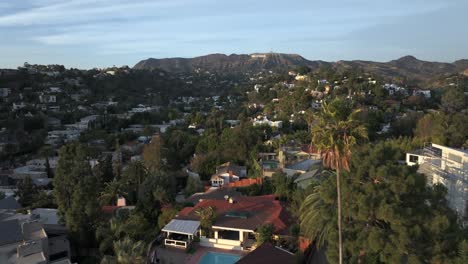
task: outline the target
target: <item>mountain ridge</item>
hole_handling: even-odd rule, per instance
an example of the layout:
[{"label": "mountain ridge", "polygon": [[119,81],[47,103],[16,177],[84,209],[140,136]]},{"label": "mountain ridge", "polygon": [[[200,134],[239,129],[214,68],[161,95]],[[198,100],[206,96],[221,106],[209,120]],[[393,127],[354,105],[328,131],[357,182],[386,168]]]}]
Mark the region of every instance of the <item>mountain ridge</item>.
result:
[{"label": "mountain ridge", "polygon": [[331,67],[337,70],[353,68],[359,68],[367,72],[381,75],[390,78],[401,78],[420,83],[426,83],[436,76],[449,75],[466,72],[468,68],[468,59],[462,59],[451,63],[443,62],[433,62],[420,60],[413,56],[407,55],[397,59],[386,62],[380,62],[361,60],[342,60],[334,62],[330,62],[319,60],[309,60],[298,54],[270,53],[234,54],[229,55],[218,53],[211,54],[190,58],[166,58],[160,59],[150,58],[139,62],[132,68],[142,70],[161,69],[170,72],[191,72],[197,69],[216,72],[226,71],[237,72],[272,70],[290,70],[302,66],[306,66],[314,70],[316,70],[323,66]]}]

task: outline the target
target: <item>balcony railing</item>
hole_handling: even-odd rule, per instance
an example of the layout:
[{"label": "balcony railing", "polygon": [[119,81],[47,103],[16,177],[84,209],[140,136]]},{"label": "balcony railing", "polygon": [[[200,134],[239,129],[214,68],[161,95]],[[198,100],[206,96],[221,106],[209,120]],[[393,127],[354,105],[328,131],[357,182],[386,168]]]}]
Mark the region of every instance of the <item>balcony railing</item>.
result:
[{"label": "balcony railing", "polygon": [[170,246],[178,247],[183,248],[187,248],[187,241],[176,240],[170,239],[165,239],[165,245]]}]

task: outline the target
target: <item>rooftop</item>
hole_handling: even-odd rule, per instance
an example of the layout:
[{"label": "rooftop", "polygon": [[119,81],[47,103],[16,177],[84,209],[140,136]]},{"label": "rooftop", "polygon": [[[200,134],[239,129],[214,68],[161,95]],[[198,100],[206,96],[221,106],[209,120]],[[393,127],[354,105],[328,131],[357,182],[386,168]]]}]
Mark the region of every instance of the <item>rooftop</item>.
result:
[{"label": "rooftop", "polygon": [[15,210],[21,208],[21,206],[13,196],[12,196],[5,198],[1,200],[0,201],[0,210],[3,209],[13,209]]},{"label": "rooftop", "polygon": [[279,264],[294,263],[294,255],[290,252],[275,246],[268,242],[263,244],[247,255],[238,261],[236,264],[255,264],[260,263]]},{"label": "rooftop", "polygon": [[183,220],[173,219],[161,230],[164,232],[171,232],[188,235],[192,235],[196,233],[200,225],[200,221],[187,220]]},{"label": "rooftop", "polygon": [[283,206],[280,201],[276,200],[274,195],[267,195],[263,196],[242,196],[235,198],[233,204],[225,200],[203,200],[194,207],[187,207],[180,211],[177,219],[184,220],[198,220],[198,217],[195,212],[197,208],[214,207],[216,214],[216,220],[213,226],[251,230],[255,230],[260,226],[269,223],[275,224],[276,233],[281,234],[288,234],[288,228],[291,221],[290,215]]},{"label": "rooftop", "polygon": [[4,221],[0,222],[0,246],[10,244],[16,243],[22,241],[23,239],[21,228],[19,221],[15,219],[15,220]]}]

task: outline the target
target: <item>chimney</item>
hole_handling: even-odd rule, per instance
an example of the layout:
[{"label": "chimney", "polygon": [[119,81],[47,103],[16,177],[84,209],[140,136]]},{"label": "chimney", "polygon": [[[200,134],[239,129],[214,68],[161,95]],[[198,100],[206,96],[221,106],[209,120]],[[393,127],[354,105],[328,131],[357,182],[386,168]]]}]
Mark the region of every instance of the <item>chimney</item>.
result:
[{"label": "chimney", "polygon": [[118,198],[117,202],[117,206],[126,206],[126,199],[123,197],[119,197],[121,198]]}]

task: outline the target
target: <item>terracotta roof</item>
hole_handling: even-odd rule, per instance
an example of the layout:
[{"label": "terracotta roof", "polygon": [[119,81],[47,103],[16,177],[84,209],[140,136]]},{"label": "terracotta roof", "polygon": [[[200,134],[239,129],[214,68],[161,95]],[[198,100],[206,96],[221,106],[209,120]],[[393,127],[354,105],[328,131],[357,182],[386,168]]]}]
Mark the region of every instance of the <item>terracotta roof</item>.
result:
[{"label": "terracotta roof", "polygon": [[286,250],[274,246],[269,242],[263,244],[247,255],[238,261],[236,264],[255,264],[260,263],[277,264],[281,264],[294,263],[294,255]]},{"label": "terracotta roof", "polygon": [[121,207],[122,206],[102,206],[101,211],[106,214],[113,214],[115,210]]},{"label": "terracotta roof", "polygon": [[291,217],[290,215],[280,201],[276,200],[274,195],[266,195],[264,196],[243,196],[234,198],[234,203],[230,203],[225,200],[203,200],[194,207],[185,208],[179,212],[177,219],[198,220],[198,217],[195,212],[197,208],[210,206],[215,208],[216,214],[216,220],[213,226],[217,226],[251,230],[255,230],[260,226],[271,222],[276,228],[275,233],[281,235],[287,235],[289,232],[289,225],[291,222]]}]

